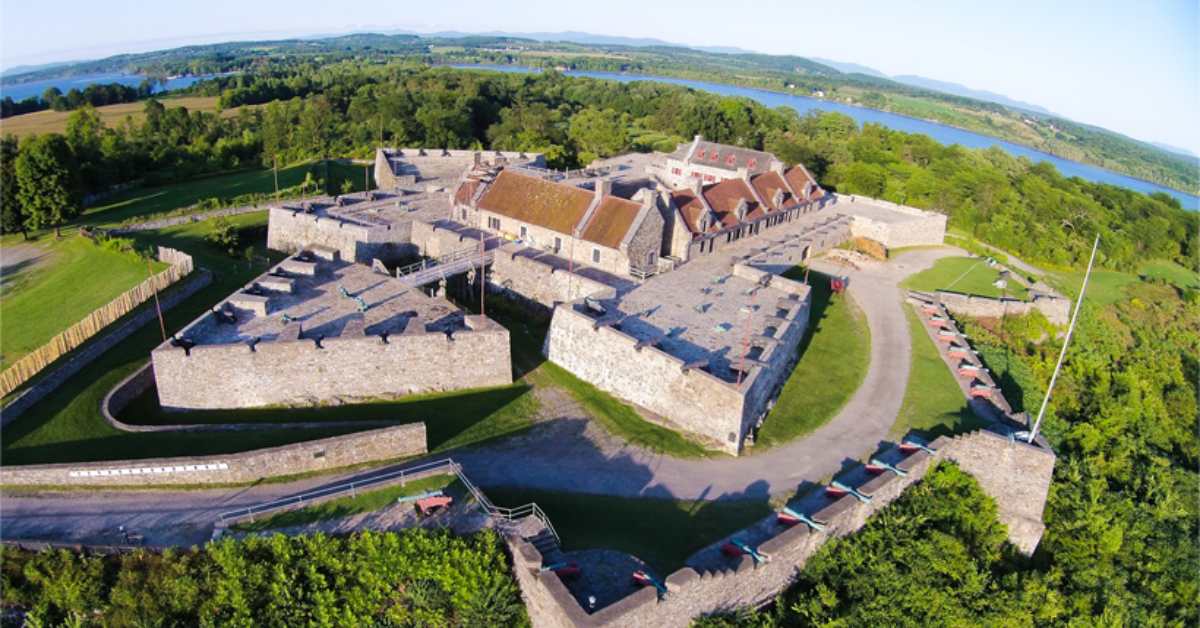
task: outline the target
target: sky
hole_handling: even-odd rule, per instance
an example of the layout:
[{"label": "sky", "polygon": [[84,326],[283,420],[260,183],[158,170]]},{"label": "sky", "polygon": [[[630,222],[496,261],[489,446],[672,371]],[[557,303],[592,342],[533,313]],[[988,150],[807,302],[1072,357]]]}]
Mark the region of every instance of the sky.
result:
[{"label": "sky", "polygon": [[1143,140],[1164,143],[1200,153],[1200,2],[1168,0],[1141,2],[1094,0],[976,2],[939,0],[906,1],[810,1],[608,0],[599,3],[562,0],[415,2],[403,0],[346,3],[327,0],[176,0],[150,3],[143,0],[61,1],[0,0],[0,67],[86,59],[200,43],[356,32],[463,30],[467,31],[548,32],[572,30],[598,34],[653,38],[694,46],[734,46],[766,53],[811,56],[862,64],[892,75],[913,74],[988,90],[1041,106],[1072,119],[1100,126]]}]

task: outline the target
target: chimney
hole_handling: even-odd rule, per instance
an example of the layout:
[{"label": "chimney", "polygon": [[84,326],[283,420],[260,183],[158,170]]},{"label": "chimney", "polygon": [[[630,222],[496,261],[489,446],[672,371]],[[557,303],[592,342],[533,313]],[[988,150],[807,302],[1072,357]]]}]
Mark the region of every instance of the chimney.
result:
[{"label": "chimney", "polygon": [[597,201],[601,200],[604,196],[610,196],[612,192],[612,180],[605,178],[597,178],[594,187]]},{"label": "chimney", "polygon": [[772,159],[769,169],[774,172],[782,176],[785,172],[785,168],[784,163],[776,159]]},{"label": "chimney", "polygon": [[737,170],[738,177],[745,181],[749,182],[750,179],[749,170],[747,167],[739,167]]},{"label": "chimney", "polygon": [[700,177],[691,177],[689,180],[689,187],[693,193],[698,196],[702,194],[703,188],[703,183]]},{"label": "chimney", "polygon": [[480,152],[476,151],[472,154],[473,163],[473,167],[478,168],[481,162],[481,156]]}]

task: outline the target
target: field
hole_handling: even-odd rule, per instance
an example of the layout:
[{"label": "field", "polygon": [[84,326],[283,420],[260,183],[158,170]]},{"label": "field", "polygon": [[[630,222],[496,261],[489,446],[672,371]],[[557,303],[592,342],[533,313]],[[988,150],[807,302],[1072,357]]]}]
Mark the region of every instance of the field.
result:
[{"label": "field", "polygon": [[279,513],[260,519],[234,525],[233,529],[250,532],[300,525],[321,521],[338,519],[361,513],[379,510],[392,504],[397,498],[411,496],[432,491],[445,489],[458,480],[454,475],[442,474],[418,479],[399,485],[363,492],[351,497],[343,497],[316,505]]},{"label": "field", "polygon": [[513,507],[534,501],[546,512],[564,543],[563,549],[568,551],[598,548],[614,549],[631,554],[647,562],[659,574],[664,576],[681,567],[691,554],[726,535],[743,528],[769,514],[772,510],[767,497],[708,501],[688,501],[665,498],[631,498],[487,486],[483,490],[496,505]]},{"label": "field", "polygon": [[1013,298],[1024,300],[1028,297],[1026,289],[1010,278],[1007,288],[1002,290],[991,285],[999,276],[998,271],[989,267],[982,258],[949,257],[938,260],[933,267],[909,277],[903,284],[905,288],[927,291],[943,290],[994,298],[1006,295]]},{"label": "field", "polygon": [[[776,404],[759,430],[755,447],[764,449],[784,443],[811,432],[834,416],[855,392],[865,376],[869,362],[870,332],[863,314],[848,297],[831,298],[827,277],[815,272],[811,279],[813,284],[812,305],[809,329],[799,348],[799,360],[784,386]],[[797,278],[797,273],[789,272],[788,277]]]},{"label": "field", "polygon": [[1188,288],[1200,286],[1200,274],[1194,270],[1186,268],[1176,263],[1163,260],[1155,260],[1145,263],[1139,270],[1140,274],[1150,279],[1160,279],[1181,288]]},{"label": "field", "polygon": [[[222,205],[227,205],[236,197],[251,195],[271,195],[275,190],[275,173],[269,169],[260,169],[200,178],[186,182],[154,187],[137,188],[126,191],[85,210],[80,221],[86,225],[113,226],[129,220],[147,220],[184,209],[208,199],[223,199]],[[330,179],[329,192],[339,192],[342,180],[350,180],[356,191],[362,189],[364,181],[364,166],[335,162],[300,163],[280,168],[278,175],[279,190],[298,189],[308,172],[312,172],[315,179]],[[373,187],[374,183],[372,176],[367,178]]]},{"label": "field", "polygon": [[899,438],[913,430],[932,436],[962,432],[982,425],[969,408],[964,394],[924,328],[924,324],[908,306],[904,306],[909,325],[912,347],[911,369],[903,403],[890,433],[891,438]]},{"label": "field", "polygon": [[4,297],[0,302],[0,367],[6,367],[122,293],[167,266],[156,261],[149,263],[135,254],[107,249],[72,231],[65,231],[66,237],[57,240],[49,233],[35,242],[20,244],[15,240],[5,241],[6,257],[12,253],[14,246],[37,248],[35,258],[4,267],[3,289]]},{"label": "field", "polygon": [[[9,117],[0,121],[0,134],[13,134],[19,138],[34,134],[57,133],[65,132],[67,121],[72,111],[61,111],[45,110]],[[102,106],[95,109],[107,127],[115,127],[122,123],[128,115],[138,122],[144,117],[145,101]],[[159,101],[166,107],[184,107],[191,111],[199,111],[212,112],[217,110],[218,98],[214,96],[185,96],[176,98],[165,98]],[[236,108],[223,112],[223,115],[235,115]]]}]

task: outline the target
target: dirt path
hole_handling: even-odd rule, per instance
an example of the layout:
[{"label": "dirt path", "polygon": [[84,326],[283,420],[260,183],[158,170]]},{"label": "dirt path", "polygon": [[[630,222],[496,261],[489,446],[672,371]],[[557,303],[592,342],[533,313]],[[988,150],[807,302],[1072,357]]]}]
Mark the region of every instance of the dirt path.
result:
[{"label": "dirt path", "polygon": [[8,288],[16,277],[48,262],[54,254],[33,242],[0,246],[0,287]]},{"label": "dirt path", "polygon": [[[936,259],[962,253],[948,247],[908,251],[890,262],[853,270],[831,265],[826,270],[850,275],[849,293],[865,313],[871,333],[871,360],[863,383],[842,410],[824,426],[796,441],[753,456],[686,460],[655,454],[618,440],[588,420],[576,402],[560,391],[539,391],[544,416],[536,430],[485,447],[451,453],[476,483],[617,495],[709,500],[735,498],[762,498],[821,481],[884,443],[902,402],[908,378],[911,347],[899,281],[931,266]],[[144,533],[149,544],[191,544],[205,541],[219,512],[345,481],[349,477],[362,478],[400,468],[394,467],[369,472],[234,489],[191,491],[76,492],[35,496],[5,495],[0,520],[6,538],[43,538],[110,543],[119,524]]]}]

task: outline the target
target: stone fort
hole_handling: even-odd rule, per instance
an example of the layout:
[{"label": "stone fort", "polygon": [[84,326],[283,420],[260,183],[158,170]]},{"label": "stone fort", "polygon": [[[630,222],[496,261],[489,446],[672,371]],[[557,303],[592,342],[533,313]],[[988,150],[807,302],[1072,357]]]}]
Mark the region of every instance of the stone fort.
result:
[{"label": "stone fort", "polygon": [[161,405],[171,409],[232,408],[285,404],[313,404],[512,383],[508,331],[483,316],[467,315],[445,297],[448,280],[458,277],[552,312],[545,356],[584,380],[638,407],[649,418],[690,434],[727,453],[739,453],[779,393],[809,323],[810,286],[782,275],[812,256],[857,236],[890,248],[942,243],[946,216],[876,200],[827,194],[803,166],[787,167],[771,154],[714,143],[698,136],[673,153],[624,154],[572,171],[548,170],[540,153],[397,148],[377,150],[374,167],[377,191],[281,204],[269,210],[268,247],[291,255],[153,351],[153,369]]}]

